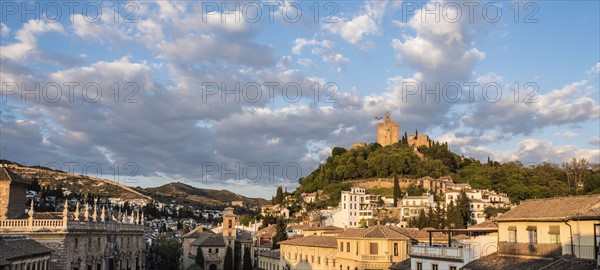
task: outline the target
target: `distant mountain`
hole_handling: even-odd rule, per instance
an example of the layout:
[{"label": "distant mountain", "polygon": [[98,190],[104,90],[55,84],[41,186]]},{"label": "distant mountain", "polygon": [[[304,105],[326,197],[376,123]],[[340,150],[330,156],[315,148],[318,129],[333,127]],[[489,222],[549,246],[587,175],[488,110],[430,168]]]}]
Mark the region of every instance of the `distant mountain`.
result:
[{"label": "distant mountain", "polygon": [[196,188],[186,184],[180,183],[171,183],[158,187],[143,189],[139,187],[133,188],[120,183],[105,179],[96,178],[83,175],[73,174],[45,167],[37,166],[26,166],[7,160],[0,160],[0,164],[7,164],[13,172],[30,181],[37,179],[40,185],[54,189],[58,188],[83,195],[90,194],[104,196],[121,198],[125,200],[144,199],[150,201],[154,200],[160,202],[169,203],[176,202],[183,205],[187,205],[202,206],[215,209],[221,209],[229,205],[231,201],[243,201],[244,205],[249,207],[258,206],[269,202],[261,198],[250,198],[225,190],[217,190]]},{"label": "distant mountain", "polygon": [[2,161],[2,164],[9,164],[11,170],[15,173],[19,175],[24,179],[31,181],[37,179],[40,185],[54,189],[59,188],[68,191],[84,195],[89,194],[112,197],[118,197],[126,200],[139,199],[145,199],[151,201],[152,198],[136,189],[110,180],[86,176],[86,175],[73,174],[40,166],[24,166],[17,163]]},{"label": "distant mountain", "polygon": [[146,188],[144,191],[151,196],[160,201],[174,201],[181,204],[187,204],[202,205],[216,207],[223,207],[229,205],[231,201],[243,201],[244,205],[249,207],[258,206],[268,203],[267,200],[260,198],[250,198],[225,190],[218,190],[198,188],[179,182],[175,182],[152,188]]}]

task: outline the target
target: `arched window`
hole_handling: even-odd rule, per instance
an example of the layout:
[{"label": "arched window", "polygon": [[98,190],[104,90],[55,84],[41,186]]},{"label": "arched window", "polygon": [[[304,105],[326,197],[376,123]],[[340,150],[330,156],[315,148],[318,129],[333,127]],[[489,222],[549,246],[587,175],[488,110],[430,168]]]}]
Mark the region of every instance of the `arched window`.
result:
[{"label": "arched window", "polygon": [[212,254],[212,249],[210,247],[208,250],[209,255],[211,252]]},{"label": "arched window", "polygon": [[232,228],[232,221],[231,218],[228,222],[228,228]]}]

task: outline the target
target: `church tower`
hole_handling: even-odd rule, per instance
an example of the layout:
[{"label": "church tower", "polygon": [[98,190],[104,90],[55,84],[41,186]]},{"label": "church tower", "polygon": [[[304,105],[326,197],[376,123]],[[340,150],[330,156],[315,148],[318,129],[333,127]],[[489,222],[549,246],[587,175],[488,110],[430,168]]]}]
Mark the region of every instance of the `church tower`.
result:
[{"label": "church tower", "polygon": [[228,207],[226,208],[225,209],[225,213],[223,216],[223,224],[222,222],[223,230],[223,237],[227,246],[231,247],[233,251],[235,242],[236,235],[236,231],[235,227],[236,223],[236,218],[237,216],[233,213],[233,209],[232,207]]},{"label": "church tower", "polygon": [[24,180],[18,175],[9,170],[5,164],[0,164],[0,220],[21,218],[25,214],[26,202],[26,190],[30,183]]},{"label": "church tower", "polygon": [[377,123],[377,141],[380,145],[385,146],[400,142],[399,141],[399,122],[391,122],[390,113],[386,111],[384,123]]}]

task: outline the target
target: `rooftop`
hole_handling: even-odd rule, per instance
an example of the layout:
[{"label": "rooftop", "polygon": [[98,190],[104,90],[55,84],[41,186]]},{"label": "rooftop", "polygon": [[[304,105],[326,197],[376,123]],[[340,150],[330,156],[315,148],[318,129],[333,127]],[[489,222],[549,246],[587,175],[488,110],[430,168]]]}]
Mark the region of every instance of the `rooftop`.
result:
[{"label": "rooftop", "polygon": [[341,238],[361,238],[384,239],[409,239],[412,237],[406,233],[402,228],[392,228],[380,225],[378,225],[365,228],[353,228],[347,229],[336,237]]},{"label": "rooftop", "polygon": [[600,218],[600,195],[586,195],[582,196],[559,197],[543,199],[537,199],[527,200],[495,219],[499,222],[510,221],[559,221],[566,220],[589,219],[596,219]]},{"label": "rooftop", "polygon": [[43,245],[36,241],[27,238],[23,236],[4,236],[0,238],[0,254],[3,254],[0,257],[0,266],[8,263],[13,260],[37,256],[42,256],[51,254],[53,250]]},{"label": "rooftop", "polygon": [[288,245],[307,246],[327,248],[337,248],[337,241],[335,237],[329,236],[304,236],[306,237],[301,237],[288,240],[280,242],[279,245]]}]

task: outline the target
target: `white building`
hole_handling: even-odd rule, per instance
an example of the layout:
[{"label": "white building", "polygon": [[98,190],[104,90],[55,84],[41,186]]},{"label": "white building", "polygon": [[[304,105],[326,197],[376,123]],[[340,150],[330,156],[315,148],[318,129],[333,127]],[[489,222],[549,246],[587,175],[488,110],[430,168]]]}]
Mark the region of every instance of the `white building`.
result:
[{"label": "white building", "polygon": [[418,216],[421,210],[427,211],[429,207],[435,207],[434,196],[431,194],[426,193],[420,196],[405,196],[399,201],[398,206],[401,210],[400,213],[400,227],[407,227],[409,220],[414,217]]},{"label": "white building", "polygon": [[379,201],[379,196],[376,195],[366,194],[364,188],[356,187],[352,187],[350,191],[342,191],[340,203],[337,209],[333,212],[332,216],[334,226],[344,228],[358,228],[360,224],[361,220],[367,220],[372,219],[376,208],[378,207]]},{"label": "white building", "polygon": [[[466,195],[470,200],[470,206],[472,214],[472,219],[476,221],[478,224],[485,221],[485,215],[484,210],[488,207],[510,207],[510,202],[507,194],[501,193],[499,194],[493,191],[465,188]],[[445,194],[445,201],[447,206],[452,200],[456,205],[456,201],[460,194],[461,190],[457,189],[452,190],[448,190]]]},{"label": "white building", "polygon": [[408,254],[411,259],[411,270],[458,270],[470,262],[491,254],[497,252],[498,239],[497,228],[476,228],[472,229],[444,230],[434,230],[450,234],[454,233],[468,233],[470,237],[454,239],[443,245],[428,243],[408,244]]}]

